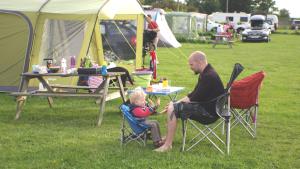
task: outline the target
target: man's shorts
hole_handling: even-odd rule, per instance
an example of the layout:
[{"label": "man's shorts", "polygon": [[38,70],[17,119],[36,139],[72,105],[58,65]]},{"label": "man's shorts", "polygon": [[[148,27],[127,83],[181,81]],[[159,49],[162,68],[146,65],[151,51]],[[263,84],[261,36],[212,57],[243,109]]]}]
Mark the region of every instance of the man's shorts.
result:
[{"label": "man's shorts", "polygon": [[195,103],[188,103],[181,102],[177,103],[173,103],[174,109],[174,111],[176,118],[181,118],[186,119],[188,118],[199,122],[202,124],[207,125],[205,124],[210,124],[216,121],[219,117],[216,113],[211,113],[207,112],[203,106],[199,104]]}]

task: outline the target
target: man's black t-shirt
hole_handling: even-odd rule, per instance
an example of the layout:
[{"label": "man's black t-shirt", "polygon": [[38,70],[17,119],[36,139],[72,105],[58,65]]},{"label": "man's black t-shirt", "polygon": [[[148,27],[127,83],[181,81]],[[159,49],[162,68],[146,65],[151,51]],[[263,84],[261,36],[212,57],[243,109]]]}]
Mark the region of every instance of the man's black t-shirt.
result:
[{"label": "man's black t-shirt", "polygon": [[[219,76],[212,66],[208,64],[200,75],[199,74],[198,82],[194,89],[188,96],[191,102],[206,102],[211,100],[223,94],[224,92],[224,87],[222,82]],[[209,112],[212,116],[219,117],[216,113],[215,106],[215,102],[208,104],[204,104],[203,106],[207,112]]]}]

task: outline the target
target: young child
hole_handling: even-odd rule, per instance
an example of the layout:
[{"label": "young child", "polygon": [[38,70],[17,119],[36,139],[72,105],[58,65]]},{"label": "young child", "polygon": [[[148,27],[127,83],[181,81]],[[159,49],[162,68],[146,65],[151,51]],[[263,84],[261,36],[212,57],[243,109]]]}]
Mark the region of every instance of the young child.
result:
[{"label": "young child", "polygon": [[156,109],[159,104],[160,104],[160,100],[157,100],[157,105],[155,106],[152,101],[148,105],[146,102],[146,95],[143,90],[144,89],[135,89],[133,93],[130,94],[130,102],[132,106],[132,112],[135,117],[140,118],[145,118],[145,124],[149,125],[151,128],[151,134],[154,146],[157,147],[161,146],[163,143],[160,132],[159,123],[155,120],[149,120],[146,118],[152,114],[156,113]]}]

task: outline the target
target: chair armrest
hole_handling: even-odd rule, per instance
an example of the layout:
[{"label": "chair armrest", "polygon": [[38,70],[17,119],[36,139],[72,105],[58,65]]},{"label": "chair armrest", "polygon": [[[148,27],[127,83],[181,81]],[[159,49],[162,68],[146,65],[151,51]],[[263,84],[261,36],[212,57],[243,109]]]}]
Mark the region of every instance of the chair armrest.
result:
[{"label": "chair armrest", "polygon": [[227,92],[223,93],[223,94],[208,101],[202,102],[189,102],[192,104],[203,104],[214,103],[212,102],[216,101],[222,97],[227,96],[225,95],[229,96],[229,94],[230,93]]}]

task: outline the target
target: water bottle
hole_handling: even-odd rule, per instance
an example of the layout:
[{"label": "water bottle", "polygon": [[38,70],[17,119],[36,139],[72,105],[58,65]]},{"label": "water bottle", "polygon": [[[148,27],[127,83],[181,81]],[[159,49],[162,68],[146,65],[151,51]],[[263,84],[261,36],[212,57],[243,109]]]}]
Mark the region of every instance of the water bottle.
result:
[{"label": "water bottle", "polygon": [[70,68],[75,68],[76,64],[76,60],[75,56],[71,56],[70,61]]},{"label": "water bottle", "polygon": [[101,74],[103,75],[107,75],[107,65],[106,61],[104,61],[101,68]]},{"label": "water bottle", "polygon": [[61,60],[61,69],[62,73],[66,73],[67,66],[66,61],[66,60],[67,59],[63,58]]}]

